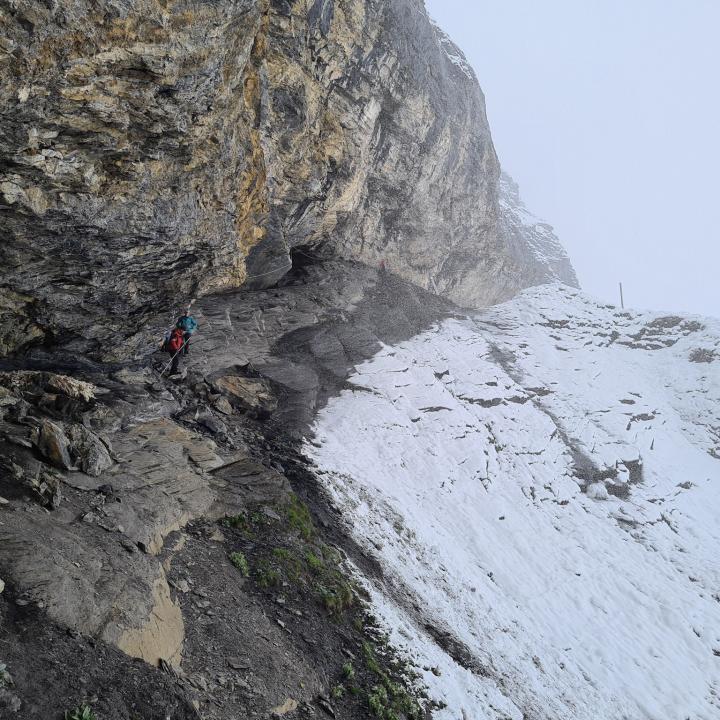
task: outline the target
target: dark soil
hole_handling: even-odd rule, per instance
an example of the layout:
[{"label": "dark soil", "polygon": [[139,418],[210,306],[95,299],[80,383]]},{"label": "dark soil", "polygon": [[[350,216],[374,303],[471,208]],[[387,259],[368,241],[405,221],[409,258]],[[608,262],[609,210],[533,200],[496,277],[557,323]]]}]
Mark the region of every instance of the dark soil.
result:
[{"label": "dark soil", "polygon": [[14,604],[12,592],[6,590],[0,598],[0,662],[4,663],[12,678],[12,685],[0,683],[0,719],[15,717],[25,720],[63,720],[66,711],[70,712],[87,703],[101,720],[199,720],[199,716],[175,679],[102,643],[73,635],[47,622],[42,612],[31,606],[22,607]]}]

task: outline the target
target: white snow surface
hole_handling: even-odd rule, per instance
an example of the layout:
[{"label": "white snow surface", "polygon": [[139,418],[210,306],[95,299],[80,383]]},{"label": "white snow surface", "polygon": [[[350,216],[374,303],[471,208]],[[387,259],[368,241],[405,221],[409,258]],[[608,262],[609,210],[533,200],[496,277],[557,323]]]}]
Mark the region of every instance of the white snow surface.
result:
[{"label": "white snow surface", "polygon": [[384,580],[366,578],[377,613],[391,631],[392,638],[422,669],[431,697],[448,705],[434,717],[463,720],[489,718],[548,720],[718,720],[720,708],[720,321],[627,312],[599,305],[574,289],[554,284],[529,290],[513,301],[465,319],[448,320],[395,347],[387,347],[356,369],[351,388],[332,400],[318,415],[314,439],[305,448],[356,541],[383,565]]}]

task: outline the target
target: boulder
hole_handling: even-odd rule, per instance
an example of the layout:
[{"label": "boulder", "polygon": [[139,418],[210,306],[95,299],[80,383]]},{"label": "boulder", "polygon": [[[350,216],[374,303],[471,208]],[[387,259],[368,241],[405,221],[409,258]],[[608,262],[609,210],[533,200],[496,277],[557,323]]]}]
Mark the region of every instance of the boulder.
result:
[{"label": "boulder", "polygon": [[0,372],[0,385],[12,391],[33,392],[40,393],[45,392],[63,395],[68,398],[90,402],[95,396],[97,389],[93,384],[67,376],[49,372],[35,371],[14,371],[10,372]]},{"label": "boulder", "polygon": [[213,384],[214,388],[235,403],[247,410],[269,413],[273,412],[277,406],[277,402],[268,383],[260,379],[251,379],[239,376],[232,376],[228,375],[216,379]]},{"label": "boulder", "polygon": [[40,453],[53,465],[62,470],[71,470],[75,469],[70,452],[71,445],[69,439],[61,426],[44,418],[38,429],[36,445]]},{"label": "boulder", "polygon": [[72,444],[72,452],[76,462],[81,471],[93,477],[98,477],[106,470],[112,467],[113,463],[108,446],[98,435],[81,425],[73,424],[67,428],[67,434]]}]

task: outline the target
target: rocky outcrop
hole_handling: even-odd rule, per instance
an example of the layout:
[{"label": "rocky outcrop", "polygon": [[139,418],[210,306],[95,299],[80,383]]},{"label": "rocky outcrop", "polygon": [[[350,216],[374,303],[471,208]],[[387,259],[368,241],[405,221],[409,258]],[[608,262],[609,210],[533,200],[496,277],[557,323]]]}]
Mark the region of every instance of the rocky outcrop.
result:
[{"label": "rocky outcrop", "polygon": [[[347,547],[296,443],[316,408],[346,382],[349,371],[383,344],[414,333],[454,309],[448,303],[392,276],[358,264],[330,262],[292,274],[281,288],[208,296],[194,308],[203,329],[187,359],[187,379],[174,381],[153,368],[109,368],[85,362],[68,374],[23,370],[0,372],[0,577],[8,585],[0,597],[0,646],[8,647],[27,626],[53,629],[42,657],[57,658],[75,639],[87,643],[94,657],[108,657],[103,676],[114,679],[116,691],[100,680],[91,697],[81,678],[98,676],[73,666],[65,672],[76,694],[67,699],[62,682],[48,688],[30,672],[36,665],[35,644],[1,654],[17,684],[10,688],[12,716],[62,693],[62,707],[71,708],[97,697],[98,709],[129,706],[136,696],[122,657],[110,647],[160,668],[145,680],[170,677],[179,699],[190,698],[202,717],[217,720],[296,712],[304,716],[328,713],[354,720],[368,717],[368,697],[382,677],[388,685],[388,703],[409,707],[398,664],[374,670],[387,656],[368,655],[380,634],[343,567]],[[174,712],[147,716],[185,720],[184,704]]]},{"label": "rocky outcrop", "polygon": [[156,557],[164,550],[166,538],[199,517],[216,518],[239,511],[264,488],[276,488],[272,500],[279,502],[289,493],[285,479],[249,458],[241,449],[222,458],[215,442],[167,417],[180,406],[163,386],[153,388],[147,373],[120,373],[123,384],[105,378],[106,388],[50,372],[0,372],[0,568],[26,604],[33,603],[46,610],[50,619],[62,626],[109,643],[132,655],[156,665],[161,659],[175,665],[181,662],[185,622],[167,584],[165,565]]},{"label": "rocky outcrop", "polygon": [[497,198],[498,165],[477,80],[454,44],[429,21],[421,0],[223,0],[217,3],[101,0],[44,4],[20,0],[0,6],[0,208],[1,240],[0,355],[32,343],[63,344],[73,351],[99,350],[107,360],[147,347],[146,325],[191,297],[224,288],[271,286],[293,268],[327,252],[374,265],[384,260],[389,270],[464,305],[482,305],[506,298],[537,276],[499,227],[501,211]]}]

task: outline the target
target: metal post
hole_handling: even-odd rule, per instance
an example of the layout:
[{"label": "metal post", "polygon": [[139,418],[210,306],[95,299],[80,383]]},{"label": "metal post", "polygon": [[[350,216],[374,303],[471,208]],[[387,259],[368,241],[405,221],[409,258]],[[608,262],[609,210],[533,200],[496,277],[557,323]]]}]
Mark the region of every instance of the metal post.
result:
[{"label": "metal post", "polygon": [[620,290],[621,308],[623,309],[625,308],[624,301],[623,285],[622,282],[619,284]]}]

